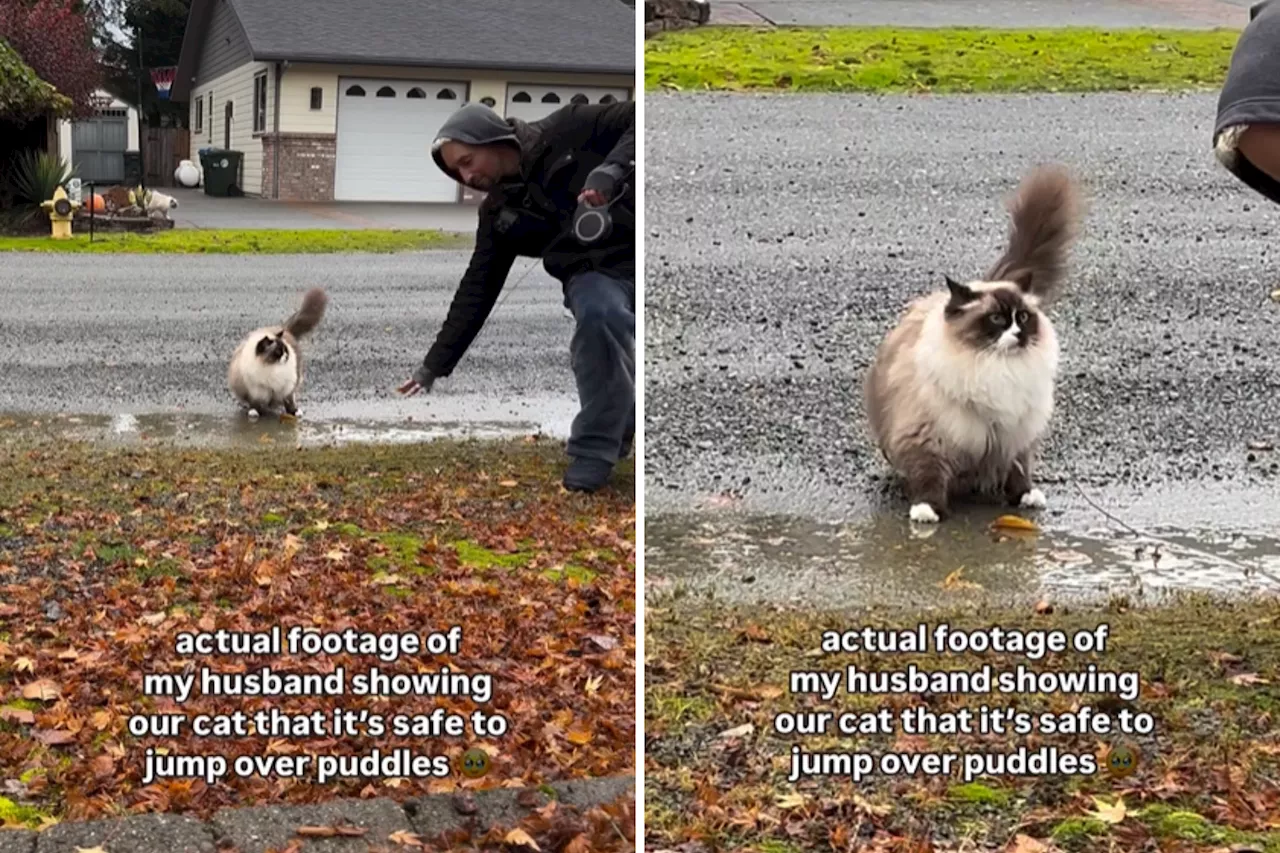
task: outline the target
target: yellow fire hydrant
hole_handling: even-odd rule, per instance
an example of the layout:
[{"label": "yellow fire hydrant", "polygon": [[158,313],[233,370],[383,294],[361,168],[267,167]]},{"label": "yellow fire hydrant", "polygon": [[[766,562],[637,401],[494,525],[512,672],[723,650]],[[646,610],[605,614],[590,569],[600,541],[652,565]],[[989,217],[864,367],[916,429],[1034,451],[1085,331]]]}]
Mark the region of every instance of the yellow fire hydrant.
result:
[{"label": "yellow fire hydrant", "polygon": [[68,239],[72,236],[71,225],[74,211],[79,208],[80,204],[69,199],[63,188],[59,185],[52,198],[41,203],[41,207],[50,217],[52,233],[52,239]]}]

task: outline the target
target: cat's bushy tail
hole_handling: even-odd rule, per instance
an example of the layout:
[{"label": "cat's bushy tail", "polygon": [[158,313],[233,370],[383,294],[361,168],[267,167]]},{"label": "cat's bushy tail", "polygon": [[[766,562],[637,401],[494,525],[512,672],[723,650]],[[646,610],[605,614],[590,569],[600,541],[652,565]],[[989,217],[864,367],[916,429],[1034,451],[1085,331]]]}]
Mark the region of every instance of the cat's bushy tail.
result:
[{"label": "cat's bushy tail", "polygon": [[1025,291],[1047,303],[1057,297],[1066,277],[1068,251],[1075,239],[1082,210],[1080,195],[1069,173],[1062,166],[1042,166],[1034,170],[1024,178],[1007,205],[1012,220],[1007,248],[985,277],[989,281],[1014,281]]},{"label": "cat's bushy tail", "polygon": [[327,303],[327,296],[324,290],[319,288],[313,288],[305,294],[301,308],[284,323],[286,331],[296,338],[300,338],[314,329],[320,322],[324,314]]}]

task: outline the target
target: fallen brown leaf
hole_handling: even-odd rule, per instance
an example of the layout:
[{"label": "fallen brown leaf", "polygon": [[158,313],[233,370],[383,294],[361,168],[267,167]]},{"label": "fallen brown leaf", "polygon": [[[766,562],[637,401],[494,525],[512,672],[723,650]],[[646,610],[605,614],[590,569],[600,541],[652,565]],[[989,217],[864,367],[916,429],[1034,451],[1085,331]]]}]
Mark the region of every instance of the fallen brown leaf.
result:
[{"label": "fallen brown leaf", "polygon": [[540,847],[534,839],[523,829],[516,828],[507,833],[504,839],[504,843],[514,846],[519,846],[528,847],[536,851],[541,851]]},{"label": "fallen brown leaf", "polygon": [[1256,673],[1243,673],[1232,676],[1229,680],[1234,684],[1238,686],[1252,686],[1264,684],[1270,684],[1269,680],[1261,677]]},{"label": "fallen brown leaf", "polygon": [[23,686],[22,696],[27,699],[48,702],[57,700],[61,694],[60,688],[57,683],[47,679],[42,679]]}]

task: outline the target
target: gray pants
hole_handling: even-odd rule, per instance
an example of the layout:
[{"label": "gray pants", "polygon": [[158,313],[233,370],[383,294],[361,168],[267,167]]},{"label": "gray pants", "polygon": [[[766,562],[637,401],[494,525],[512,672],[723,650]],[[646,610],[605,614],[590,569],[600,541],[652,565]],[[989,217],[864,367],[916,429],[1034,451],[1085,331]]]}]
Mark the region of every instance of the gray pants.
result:
[{"label": "gray pants", "polygon": [[576,378],[581,408],[572,425],[567,449],[570,456],[594,458],[614,463],[629,450],[635,427],[635,283],[592,271],[571,278],[565,288],[565,305],[574,315],[576,327],[571,343],[571,364]]}]

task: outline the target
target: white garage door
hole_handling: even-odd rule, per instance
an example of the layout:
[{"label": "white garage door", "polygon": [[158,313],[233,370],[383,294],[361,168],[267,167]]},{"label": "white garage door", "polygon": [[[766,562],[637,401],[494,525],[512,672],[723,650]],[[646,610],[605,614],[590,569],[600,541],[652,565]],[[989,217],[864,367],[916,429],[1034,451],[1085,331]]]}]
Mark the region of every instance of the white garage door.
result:
[{"label": "white garage door", "polygon": [[581,86],[516,84],[508,84],[506,108],[506,116],[535,122],[568,103],[596,103],[627,100],[629,91],[625,88]]},{"label": "white garage door", "polygon": [[340,78],[339,85],[334,196],[337,200],[455,202],[458,197],[458,185],[436,167],[430,153],[431,142],[447,118],[464,103],[468,85],[462,81],[448,82],[354,78]]}]

